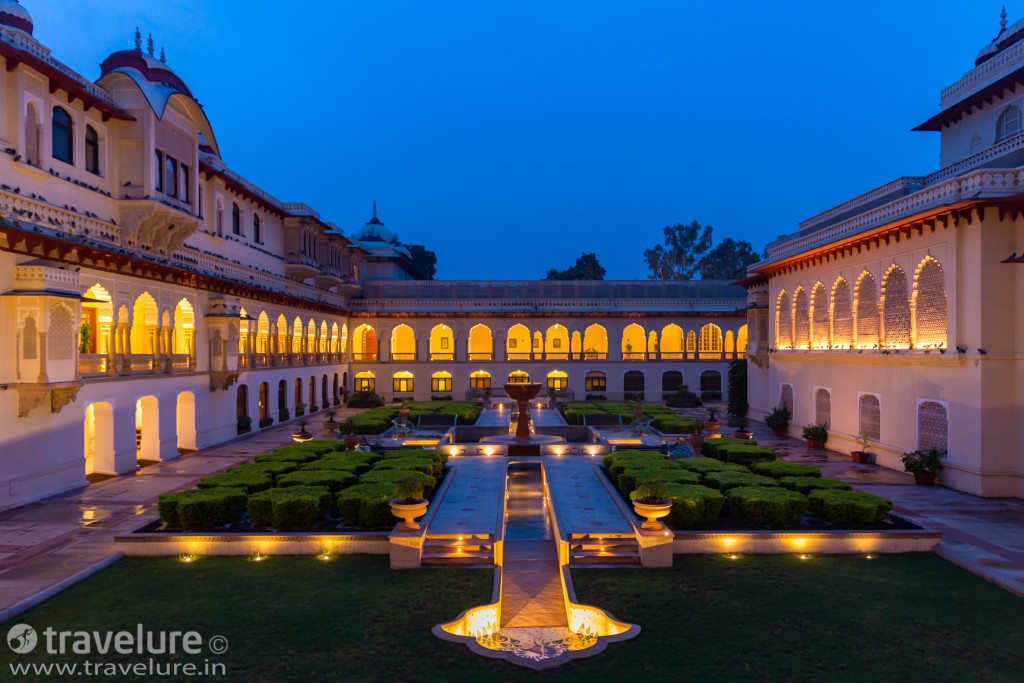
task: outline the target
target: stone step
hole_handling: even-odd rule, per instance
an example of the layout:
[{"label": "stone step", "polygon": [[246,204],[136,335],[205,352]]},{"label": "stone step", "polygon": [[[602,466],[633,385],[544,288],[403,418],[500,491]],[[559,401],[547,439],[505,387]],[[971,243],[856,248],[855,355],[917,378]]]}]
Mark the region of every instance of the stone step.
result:
[{"label": "stone step", "polygon": [[570,550],[569,557],[571,562],[583,558],[605,559],[614,558],[631,558],[639,561],[640,557],[639,549],[633,548],[631,549],[610,549],[603,551],[596,549],[576,549]]}]

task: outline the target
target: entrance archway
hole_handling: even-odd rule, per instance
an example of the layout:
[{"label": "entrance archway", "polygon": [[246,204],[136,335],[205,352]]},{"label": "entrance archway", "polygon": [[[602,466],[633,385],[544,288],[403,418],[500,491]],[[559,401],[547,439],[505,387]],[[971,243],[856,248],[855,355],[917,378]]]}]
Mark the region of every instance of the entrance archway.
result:
[{"label": "entrance archway", "polygon": [[159,408],[157,396],[145,396],[138,399],[136,403],[136,415],[135,419],[136,433],[136,447],[137,461],[160,461]]},{"label": "entrance archway", "polygon": [[177,447],[180,452],[196,449],[195,412],[195,396],[191,391],[178,393],[176,404]]},{"label": "entrance archway", "polygon": [[84,436],[85,472],[86,476],[93,474],[112,474],[116,472],[115,468],[113,416],[113,409],[111,404],[106,402],[97,402],[87,405],[85,413]]}]

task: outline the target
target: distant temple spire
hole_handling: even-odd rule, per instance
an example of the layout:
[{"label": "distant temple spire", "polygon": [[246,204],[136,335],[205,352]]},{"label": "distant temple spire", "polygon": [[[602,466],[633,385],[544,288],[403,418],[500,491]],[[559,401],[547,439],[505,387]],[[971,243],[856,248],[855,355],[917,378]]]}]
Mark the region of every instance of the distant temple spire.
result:
[{"label": "distant temple spire", "polygon": [[161,47],[160,55],[159,59],[161,63],[166,64],[166,55],[165,51],[163,47]]},{"label": "distant temple spire", "polygon": [[155,48],[152,34],[150,33],[148,37],[147,46],[147,51],[149,56],[153,57],[155,52]]},{"label": "distant temple spire", "polygon": [[377,204],[376,200],[374,200],[372,206],[372,217],[373,219],[377,219]]},{"label": "distant temple spire", "polygon": [[141,33],[138,27],[136,27],[135,32],[135,47],[136,51],[141,52],[142,46],[142,42]]},{"label": "distant temple spire", "polygon": [[1003,4],[1001,12],[1001,18],[1000,23],[1001,31],[1006,29],[1007,23],[1007,13],[1005,4]]}]

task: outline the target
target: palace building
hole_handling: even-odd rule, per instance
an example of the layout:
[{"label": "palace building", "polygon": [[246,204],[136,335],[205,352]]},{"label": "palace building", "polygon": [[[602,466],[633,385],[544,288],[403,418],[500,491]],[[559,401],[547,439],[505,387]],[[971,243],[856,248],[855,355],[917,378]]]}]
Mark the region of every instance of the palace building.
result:
[{"label": "palace building", "polygon": [[857,436],[867,437],[881,464],[901,470],[900,453],[920,448],[946,450],[942,483],[979,495],[1024,497],[1024,340],[1024,315],[1018,314],[1024,295],[1024,184],[1024,20],[1008,27],[1004,13],[998,36],[980,50],[973,68],[941,93],[939,112],[913,130],[940,133],[939,170],[926,176],[901,177],[801,222],[798,231],[769,244],[765,260],[753,266],[747,279],[751,344],[748,392],[753,414],[759,417],[782,402],[794,412],[789,431],[796,437],[807,423],[828,424],[830,448],[858,450]]},{"label": "palace building", "polygon": [[726,364],[747,352],[747,304],[743,289],[730,282],[600,281],[414,281],[409,251],[376,215],[360,230],[347,232],[305,204],[281,201],[235,172],[225,161],[212,124],[184,81],[137,32],[134,46],[105,58],[95,83],[72,70],[33,37],[32,16],[15,0],[0,0],[0,91],[0,354],[0,510],[88,484],[87,476],[131,474],[142,461],[165,460],[297,417],[295,413],[339,404],[343,392],[375,391],[388,400],[475,397],[513,381],[540,381],[562,396],[658,399],[687,385],[712,397],[723,395]]}]

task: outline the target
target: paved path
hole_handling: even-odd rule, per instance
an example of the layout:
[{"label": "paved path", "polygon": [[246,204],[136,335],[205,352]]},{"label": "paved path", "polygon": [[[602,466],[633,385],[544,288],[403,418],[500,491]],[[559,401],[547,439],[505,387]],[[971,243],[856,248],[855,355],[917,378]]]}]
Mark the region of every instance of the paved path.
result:
[{"label": "paved path", "polygon": [[451,481],[427,530],[427,534],[496,534],[499,530],[498,526],[506,462],[504,457],[455,456],[448,459]]},{"label": "paved path", "polygon": [[597,458],[586,456],[575,456],[561,457],[549,456],[544,458],[544,465],[557,514],[561,531],[566,535],[574,533],[632,533],[632,527],[601,481],[595,468],[598,463]]},{"label": "paved path", "polygon": [[[185,455],[173,461],[150,465],[130,474],[116,477],[15,509],[0,513],[0,611],[81,572],[116,553],[113,539],[157,519],[156,504],[159,495],[191,486],[200,478],[249,460],[255,455],[291,442],[290,435],[295,428],[295,422],[259,431],[250,437]],[[322,412],[310,418],[309,430],[316,434],[326,416]],[[339,409],[337,420],[362,411]]]},{"label": "paved path", "polygon": [[511,410],[507,409],[500,410],[492,408],[483,408],[474,426],[503,426],[508,427],[510,424],[511,414]]}]

